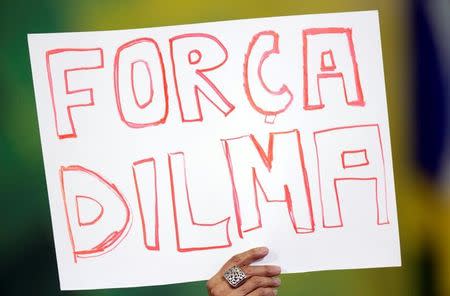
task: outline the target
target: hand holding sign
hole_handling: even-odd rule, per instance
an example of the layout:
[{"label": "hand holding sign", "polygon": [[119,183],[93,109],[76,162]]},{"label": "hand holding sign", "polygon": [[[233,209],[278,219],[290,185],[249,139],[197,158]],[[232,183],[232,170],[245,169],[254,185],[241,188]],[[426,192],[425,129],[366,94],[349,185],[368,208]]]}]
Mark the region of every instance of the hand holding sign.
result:
[{"label": "hand holding sign", "polygon": [[[224,264],[217,274],[212,277],[207,283],[207,289],[210,296],[218,296],[231,295],[242,296],[247,295],[251,296],[266,295],[276,295],[276,289],[280,284],[279,278],[273,278],[281,273],[280,267],[271,265],[255,266],[251,266],[252,263],[265,257],[269,251],[267,248],[261,247],[252,249],[234,256]],[[247,278],[244,283],[243,283],[236,288],[231,287],[229,283],[224,278],[224,272],[235,266],[239,267],[245,274]]]}]

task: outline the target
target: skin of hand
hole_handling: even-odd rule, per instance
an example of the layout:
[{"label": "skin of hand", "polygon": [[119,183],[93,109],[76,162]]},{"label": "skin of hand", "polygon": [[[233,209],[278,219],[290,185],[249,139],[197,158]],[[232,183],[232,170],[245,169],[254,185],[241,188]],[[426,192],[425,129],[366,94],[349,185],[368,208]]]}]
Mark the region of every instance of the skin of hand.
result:
[{"label": "skin of hand", "polygon": [[[267,247],[258,247],[236,255],[226,262],[223,266],[207,283],[208,296],[241,296],[245,295],[252,296],[270,296],[277,295],[277,289],[280,285],[280,280],[277,276],[282,272],[279,266],[271,265],[251,266],[250,264],[266,256],[269,251]],[[228,283],[224,277],[224,272],[234,266],[238,266],[244,271],[247,276],[246,281],[238,287],[234,288]]]}]

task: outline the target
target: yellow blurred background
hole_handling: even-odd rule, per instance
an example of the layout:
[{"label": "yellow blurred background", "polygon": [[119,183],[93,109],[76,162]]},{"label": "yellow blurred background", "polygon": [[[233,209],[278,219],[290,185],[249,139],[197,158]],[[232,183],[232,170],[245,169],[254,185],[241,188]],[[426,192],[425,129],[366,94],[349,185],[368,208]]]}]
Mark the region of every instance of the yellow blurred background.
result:
[{"label": "yellow blurred background", "polygon": [[[449,80],[450,6],[449,1],[389,0],[371,1],[367,0],[317,1],[286,0],[250,1],[147,1],[139,0],[117,1],[42,1],[3,0],[0,6],[1,37],[0,56],[0,187],[2,206],[0,217],[0,237],[1,295],[207,295],[203,282],[142,288],[89,291],[61,292],[59,288],[49,209],[37,122],[26,38],[27,33],[106,30],[148,27],[248,18],[379,9],[394,166],[403,266],[398,268],[316,272],[312,273],[283,275],[279,295],[450,295],[450,181]],[[432,70],[436,62],[442,71],[439,75]]]}]

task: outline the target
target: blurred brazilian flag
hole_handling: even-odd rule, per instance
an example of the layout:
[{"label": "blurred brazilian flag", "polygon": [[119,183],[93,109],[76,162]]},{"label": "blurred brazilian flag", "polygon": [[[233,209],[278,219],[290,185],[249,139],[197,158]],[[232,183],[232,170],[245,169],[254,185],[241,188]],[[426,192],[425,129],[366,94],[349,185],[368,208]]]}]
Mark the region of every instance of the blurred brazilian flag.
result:
[{"label": "blurred brazilian flag", "polygon": [[[433,39],[435,29],[431,26],[425,32],[419,18],[434,20],[424,11],[433,3],[441,3],[443,16],[449,1],[390,0],[370,1],[351,0],[331,1],[272,0],[186,1],[145,1],[141,0],[115,1],[99,1],[2,0],[0,4],[0,255],[0,295],[206,295],[205,282],[154,287],[88,291],[60,292],[59,287],[49,210],[37,122],[26,38],[27,33],[106,30],[159,26],[247,18],[376,9],[380,11],[382,41],[394,163],[403,263],[402,268],[320,272],[282,276],[280,295],[450,295],[450,238],[449,199],[434,180],[437,174],[431,169],[439,167],[445,156],[433,157],[422,151],[443,152],[445,147],[436,147],[435,143],[445,145],[449,137],[445,130],[433,134],[418,123],[422,121],[433,127],[436,119],[448,123],[448,113],[439,111],[448,106],[448,96],[434,106],[436,113],[421,113],[421,109],[429,107],[425,102],[429,99],[426,84],[417,89],[418,83],[427,79],[431,88],[436,86],[432,76],[414,75],[429,68],[432,60],[424,57],[435,54],[420,46]],[[432,145],[424,146],[424,141],[434,141]],[[450,182],[441,178],[441,184]],[[442,117],[434,119],[434,114]]]}]

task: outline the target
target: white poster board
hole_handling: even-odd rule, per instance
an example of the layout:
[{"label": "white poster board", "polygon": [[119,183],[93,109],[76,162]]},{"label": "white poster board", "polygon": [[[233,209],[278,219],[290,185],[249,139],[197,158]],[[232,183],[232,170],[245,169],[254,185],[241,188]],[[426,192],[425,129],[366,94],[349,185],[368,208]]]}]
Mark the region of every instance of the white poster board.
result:
[{"label": "white poster board", "polygon": [[284,272],[300,272],[320,270],[393,266],[401,265],[389,131],[378,18],[377,11],[345,13],[281,17],[119,31],[45,34],[32,34],[28,36],[39,123],[60,280],[62,289],[87,289],[166,284],[207,279],[233,254],[258,246],[268,246],[272,252],[262,263],[279,264]]}]

